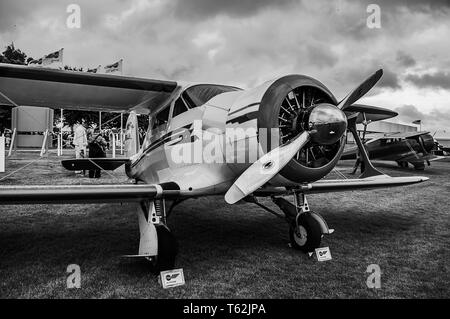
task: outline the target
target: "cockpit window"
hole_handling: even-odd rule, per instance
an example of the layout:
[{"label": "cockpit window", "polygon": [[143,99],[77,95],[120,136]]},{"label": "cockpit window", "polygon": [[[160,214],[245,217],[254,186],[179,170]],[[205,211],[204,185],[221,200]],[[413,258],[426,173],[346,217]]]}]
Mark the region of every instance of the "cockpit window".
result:
[{"label": "cockpit window", "polygon": [[155,115],[155,119],[152,128],[153,129],[162,125],[168,122],[169,116],[170,107],[168,106]]},{"label": "cockpit window", "polygon": [[183,92],[182,96],[190,108],[198,107],[204,104],[215,96],[223,93],[228,92],[240,90],[239,88],[229,86],[217,85],[196,85],[187,89]]},{"label": "cockpit window", "polygon": [[172,117],[176,117],[176,116],[185,112],[189,109],[188,108],[185,103],[184,103],[182,98],[180,97],[175,101],[173,113]]}]

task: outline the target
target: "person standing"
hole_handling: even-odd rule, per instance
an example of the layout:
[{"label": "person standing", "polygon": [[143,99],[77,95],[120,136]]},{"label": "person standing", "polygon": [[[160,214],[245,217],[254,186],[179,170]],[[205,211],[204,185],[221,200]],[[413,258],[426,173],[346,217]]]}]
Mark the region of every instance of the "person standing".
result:
[{"label": "person standing", "polygon": [[[76,126],[74,130],[74,134],[73,143],[75,147],[75,155],[77,159],[82,158],[83,158],[86,153],[87,155],[87,137],[86,130],[83,124],[84,124],[82,119],[82,122],[77,121]],[[75,171],[75,173],[80,173],[83,171]]]},{"label": "person standing", "polygon": [[[103,136],[101,132],[98,134],[91,134],[90,138],[89,139],[89,158],[106,158],[106,147],[107,143]],[[101,170],[102,169],[98,168],[93,170],[89,170],[89,178],[100,178],[101,176]]]}]

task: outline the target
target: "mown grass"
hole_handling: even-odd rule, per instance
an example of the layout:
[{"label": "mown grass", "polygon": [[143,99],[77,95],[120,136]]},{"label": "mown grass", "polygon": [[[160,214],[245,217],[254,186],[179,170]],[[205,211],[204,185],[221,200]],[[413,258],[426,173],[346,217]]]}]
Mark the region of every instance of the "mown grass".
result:
[{"label": "mown grass", "polygon": [[[47,205],[0,206],[0,297],[7,298],[412,298],[446,298],[450,297],[449,254],[450,233],[449,223],[450,161],[434,163],[423,172],[396,168],[392,163],[378,163],[383,172],[396,176],[418,174],[430,177],[430,181],[419,185],[383,190],[314,195],[309,197],[310,206],[325,217],[335,233],[324,238],[322,245],[330,247],[333,259],[327,262],[318,262],[288,247],[287,225],[280,219],[251,204],[228,206],[221,197],[211,197],[187,201],[176,208],[169,223],[181,246],[176,266],[184,269],[186,285],[166,290],[162,289],[155,275],[150,273],[145,263],[120,259],[119,255],[136,253],[139,237],[134,204]],[[34,163],[10,177],[2,180],[0,184],[56,184],[128,182],[120,168],[113,173],[114,177],[104,173],[100,180],[85,178],[64,170],[59,164],[59,159],[52,155]],[[66,289],[66,269],[69,264],[78,264],[81,268],[81,289]],[[381,289],[368,289],[366,267],[371,264],[379,264],[382,270]],[[23,154],[7,160],[7,173],[0,173],[0,179],[12,171],[37,158],[37,154]],[[350,171],[352,162],[340,164],[344,172]],[[276,208],[269,200],[262,200],[266,205]]]}]

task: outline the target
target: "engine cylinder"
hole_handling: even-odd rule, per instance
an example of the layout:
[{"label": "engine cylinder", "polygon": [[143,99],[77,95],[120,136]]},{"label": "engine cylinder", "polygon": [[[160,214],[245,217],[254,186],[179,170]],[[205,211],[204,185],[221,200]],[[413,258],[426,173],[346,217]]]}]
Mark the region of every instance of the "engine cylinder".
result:
[{"label": "engine cylinder", "polygon": [[[285,144],[302,132],[312,130],[311,139],[287,165],[281,170],[280,175],[291,181],[296,183],[316,181],[328,174],[334,167],[339,159],[343,150],[345,142],[346,120],[345,115],[336,107],[337,101],[329,89],[319,81],[310,77],[302,75],[289,75],[280,78],[272,83],[265,92],[260,103],[258,118],[258,132],[262,129],[278,129],[280,144]],[[338,117],[337,122],[345,121],[345,127],[324,121],[328,116]],[[260,141],[261,144],[267,143],[267,151],[274,149],[278,145],[271,145],[270,141]],[[310,119],[314,119],[313,124],[312,128]]]}]

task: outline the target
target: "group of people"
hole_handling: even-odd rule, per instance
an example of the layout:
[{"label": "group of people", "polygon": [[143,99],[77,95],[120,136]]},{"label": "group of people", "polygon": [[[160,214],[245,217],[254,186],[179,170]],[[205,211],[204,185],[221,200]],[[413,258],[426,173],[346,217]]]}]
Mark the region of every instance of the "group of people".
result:
[{"label": "group of people", "polygon": [[0,136],[4,136],[5,138],[5,147],[8,148],[10,146],[12,133],[10,129],[5,128],[3,132],[0,131]]},{"label": "group of people", "polygon": [[[74,127],[74,131],[73,144],[75,148],[75,155],[77,159],[82,158],[106,158],[106,149],[108,144],[102,132],[96,132],[92,129],[87,130],[85,127],[85,123],[78,122]],[[93,170],[89,170],[89,178],[101,178],[101,169],[99,168]],[[82,173],[82,171],[76,171],[76,173]]]}]

